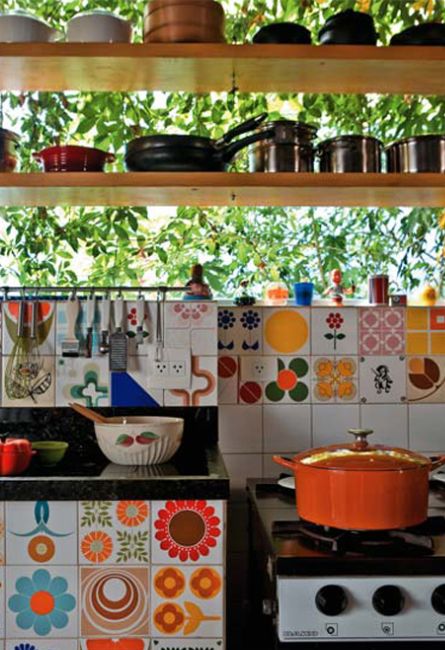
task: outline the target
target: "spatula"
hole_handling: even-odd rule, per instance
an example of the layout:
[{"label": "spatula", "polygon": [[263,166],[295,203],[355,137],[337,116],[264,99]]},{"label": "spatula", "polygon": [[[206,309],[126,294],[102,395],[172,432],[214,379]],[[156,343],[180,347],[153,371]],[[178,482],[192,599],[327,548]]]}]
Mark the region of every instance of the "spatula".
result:
[{"label": "spatula", "polygon": [[124,328],[124,299],[119,295],[114,302],[115,330],[111,335],[109,341],[110,346],[109,365],[110,370],[114,372],[125,372],[127,369],[127,360],[128,346],[127,337],[123,330]]},{"label": "spatula", "polygon": [[62,342],[61,348],[63,357],[79,357],[80,347],[79,340],[76,338],[75,331],[76,324],[79,312],[79,300],[74,297],[67,301],[65,308],[66,309],[67,327],[67,331],[65,339]]}]

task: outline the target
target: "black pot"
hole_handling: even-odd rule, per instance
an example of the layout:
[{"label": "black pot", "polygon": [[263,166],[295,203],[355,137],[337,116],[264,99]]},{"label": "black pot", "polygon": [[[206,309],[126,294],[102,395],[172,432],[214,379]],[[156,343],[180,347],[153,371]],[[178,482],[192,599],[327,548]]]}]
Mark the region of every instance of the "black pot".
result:
[{"label": "black pot", "polygon": [[316,136],[317,130],[314,126],[299,122],[287,120],[278,120],[263,124],[257,131],[264,133],[265,137],[249,147],[249,172],[312,172],[314,168],[315,149],[314,151],[313,141]]},{"label": "black pot", "polygon": [[18,160],[17,156],[17,152],[20,140],[19,136],[15,133],[6,129],[0,128],[0,172],[12,172],[16,169]]},{"label": "black pot", "polygon": [[213,140],[208,137],[180,135],[160,135],[140,137],[128,143],[126,149],[125,161],[128,171],[176,171],[180,172],[191,171],[224,171],[239,151],[254,142],[267,137],[267,132],[257,132],[231,143],[232,138],[255,129],[268,115],[264,113],[241,124],[228,131],[220,140]]},{"label": "black pot", "polygon": [[424,136],[414,136],[403,139],[394,143],[387,148],[387,168],[389,173],[445,173],[445,135],[426,135]]},{"label": "black pot", "polygon": [[374,24],[373,17],[366,13],[347,10],[330,17],[319,32],[318,36],[321,44],[353,44],[376,45],[378,36]]},{"label": "black pot", "polygon": [[431,22],[410,27],[391,38],[390,45],[413,45],[420,46],[424,45],[435,46],[445,46],[445,24]]},{"label": "black pot", "polygon": [[320,172],[347,173],[380,173],[382,170],[382,162],[383,144],[375,138],[358,135],[346,135],[330,139],[320,143],[317,149],[320,165]]},{"label": "black pot", "polygon": [[274,23],[261,27],[257,33],[253,37],[253,43],[261,43],[265,44],[270,43],[293,44],[311,44],[311,32],[303,26],[288,22],[282,22],[280,23]]}]

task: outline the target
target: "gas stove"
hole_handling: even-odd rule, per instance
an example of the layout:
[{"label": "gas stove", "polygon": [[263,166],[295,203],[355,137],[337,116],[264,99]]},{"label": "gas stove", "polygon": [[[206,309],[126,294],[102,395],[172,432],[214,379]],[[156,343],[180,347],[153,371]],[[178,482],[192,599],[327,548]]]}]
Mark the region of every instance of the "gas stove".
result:
[{"label": "gas stove", "polygon": [[250,479],[248,483],[250,547],[249,582],[252,606],[252,624],[248,627],[257,631],[256,647],[266,650],[273,648],[315,648],[328,643],[351,650],[355,644],[365,645],[369,650],[383,646],[398,648],[419,648],[419,644],[434,643],[436,648],[445,648],[445,487],[440,484],[430,490],[429,515],[427,522],[410,529],[372,532],[347,531],[317,526],[298,519],[295,507],[295,491],[278,486],[275,481]]}]

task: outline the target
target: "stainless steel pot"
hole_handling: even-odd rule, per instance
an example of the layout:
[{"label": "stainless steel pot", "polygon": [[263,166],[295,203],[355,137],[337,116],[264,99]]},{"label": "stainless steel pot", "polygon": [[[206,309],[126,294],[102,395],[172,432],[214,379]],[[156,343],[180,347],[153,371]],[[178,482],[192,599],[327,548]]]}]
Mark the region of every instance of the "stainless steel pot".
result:
[{"label": "stainless steel pot", "polygon": [[257,133],[263,133],[264,138],[249,147],[249,171],[254,172],[314,172],[314,165],[315,151],[313,143],[317,131],[315,127],[304,123],[287,120],[277,120],[260,126]]},{"label": "stainless steel pot", "polygon": [[399,140],[386,148],[388,173],[445,173],[445,135],[426,135],[424,136],[414,136]]},{"label": "stainless steel pot", "polygon": [[383,143],[376,138],[358,135],[344,135],[321,142],[317,148],[317,155],[319,158],[321,172],[348,173],[360,172],[361,173],[380,173],[382,170],[382,165]]}]

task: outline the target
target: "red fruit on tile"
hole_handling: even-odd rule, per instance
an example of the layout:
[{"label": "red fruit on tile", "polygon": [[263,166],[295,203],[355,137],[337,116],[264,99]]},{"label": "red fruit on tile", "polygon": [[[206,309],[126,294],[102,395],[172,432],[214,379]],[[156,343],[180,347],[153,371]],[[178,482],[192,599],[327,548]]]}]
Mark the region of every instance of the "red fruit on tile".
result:
[{"label": "red fruit on tile", "polygon": [[231,357],[220,357],[218,360],[218,376],[222,378],[229,378],[234,376],[237,370],[237,362],[235,358]]},{"label": "red fruit on tile", "polygon": [[253,404],[257,402],[261,399],[262,394],[262,390],[261,385],[255,382],[245,382],[240,388],[240,397],[242,401],[248,404]]}]

